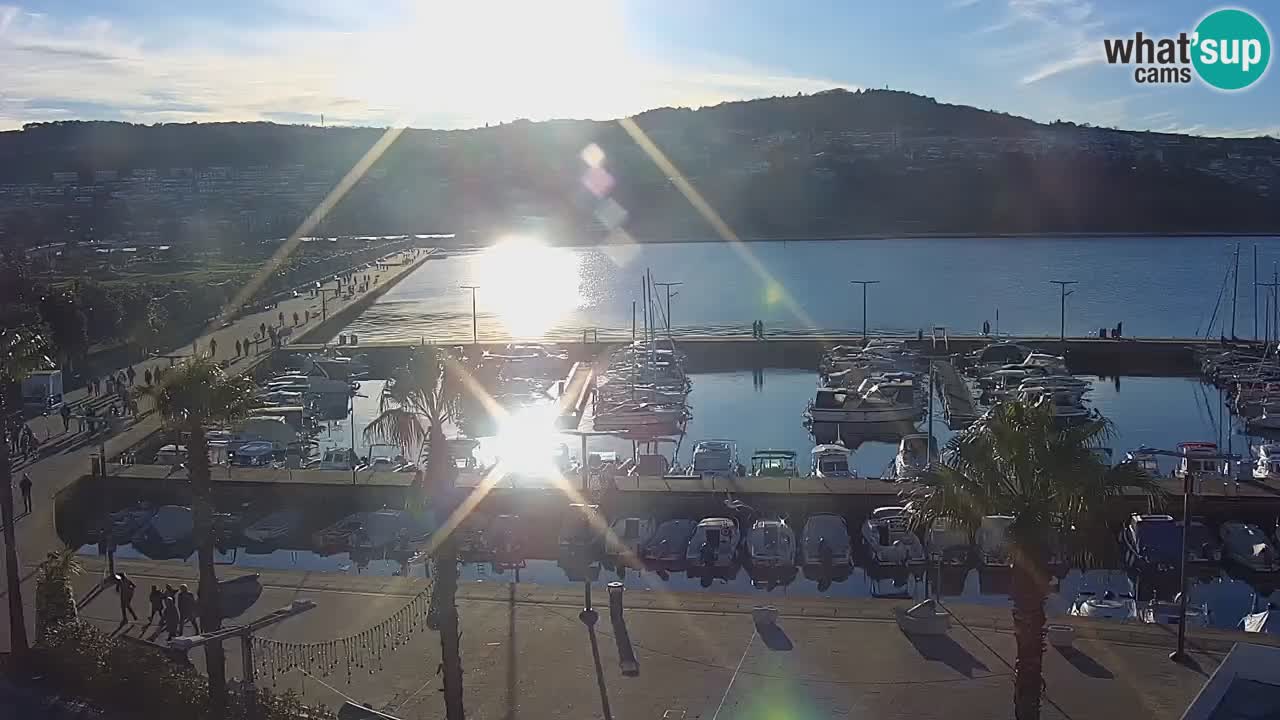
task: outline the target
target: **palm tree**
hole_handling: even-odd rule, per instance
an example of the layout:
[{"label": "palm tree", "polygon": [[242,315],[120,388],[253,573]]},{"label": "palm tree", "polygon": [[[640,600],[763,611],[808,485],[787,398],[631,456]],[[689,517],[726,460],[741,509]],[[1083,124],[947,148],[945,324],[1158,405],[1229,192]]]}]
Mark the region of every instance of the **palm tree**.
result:
[{"label": "palm tree", "polygon": [[5,550],[6,584],[9,605],[9,616],[11,653],[18,659],[27,652],[28,646],[14,525],[14,509],[8,437],[11,415],[22,408],[7,408],[10,387],[22,381],[31,371],[52,365],[46,354],[47,345],[43,335],[33,326],[19,326],[12,328],[0,328],[0,521],[2,525]]},{"label": "palm tree", "polygon": [[[151,398],[158,413],[172,427],[187,434],[187,469],[193,496],[194,534],[197,546],[199,573],[198,603],[202,631],[217,630],[221,625],[221,609],[214,563],[214,549],[212,487],[206,426],[212,424],[228,424],[244,417],[258,404],[255,395],[256,389],[251,379],[245,376],[227,376],[219,365],[207,356],[199,356],[167,372],[162,382],[140,389],[139,393]],[[207,672],[209,676],[211,702],[220,707],[227,695],[223,649],[220,643],[205,644]]]},{"label": "palm tree", "polygon": [[[379,415],[364,429],[365,439],[383,441],[398,445],[407,452],[410,448],[422,446],[425,439],[428,455],[425,490],[429,498],[439,499],[452,489],[453,471],[443,427],[449,416],[453,403],[449,388],[448,358],[437,347],[423,346],[413,350],[405,367],[398,370],[388,382],[380,402]],[[463,720],[464,715],[458,615],[456,605],[458,574],[458,550],[451,532],[438,543],[434,555],[434,580],[432,603],[440,634],[446,713],[447,720]],[[410,504],[416,504],[418,498],[410,498]]]},{"label": "palm tree", "polygon": [[1072,561],[1086,566],[1097,563],[1113,542],[1105,521],[1125,489],[1136,488],[1158,499],[1162,491],[1144,470],[1128,462],[1109,469],[1095,452],[1114,434],[1111,422],[1099,416],[1069,427],[1055,422],[1049,403],[1010,402],[997,406],[987,417],[950,440],[940,462],[926,471],[912,503],[915,529],[926,530],[938,519],[948,519],[976,532],[984,516],[1000,514],[1015,518],[1007,531],[1012,566],[1011,599],[1017,652],[1014,689],[1014,709],[1017,720],[1038,720],[1040,711],[1045,624],[1044,606],[1049,590],[1048,562],[1055,524],[1064,529],[1060,541]]}]

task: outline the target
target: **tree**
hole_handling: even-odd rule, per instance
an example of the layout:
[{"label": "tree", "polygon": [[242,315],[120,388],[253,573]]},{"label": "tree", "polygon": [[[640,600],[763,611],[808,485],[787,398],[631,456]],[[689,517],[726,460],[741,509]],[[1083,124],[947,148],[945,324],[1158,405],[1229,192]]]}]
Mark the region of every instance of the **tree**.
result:
[{"label": "tree", "polygon": [[[27,653],[28,645],[23,605],[21,597],[21,583],[14,525],[14,506],[12,492],[12,474],[9,456],[9,444],[6,437],[0,437],[0,489],[0,521],[3,525],[3,536],[5,549],[6,585],[9,607],[11,653],[19,659]],[[21,381],[33,370],[51,366],[53,362],[46,356],[47,346],[44,337],[33,325],[9,328],[0,326],[0,427],[6,434],[10,428],[10,417],[16,412],[21,414],[21,408],[7,408],[10,386]]]},{"label": "tree", "polygon": [[1012,402],[998,405],[987,418],[951,439],[940,462],[923,473],[922,488],[912,502],[912,519],[918,531],[930,528],[935,520],[946,518],[976,532],[984,516],[1000,514],[1015,517],[1007,531],[1012,567],[1011,599],[1017,652],[1014,688],[1014,709],[1017,720],[1037,720],[1040,711],[1045,625],[1044,603],[1048,594],[1048,562],[1055,526],[1061,528],[1060,543],[1072,560],[1086,567],[1094,563],[1113,541],[1105,519],[1125,489],[1136,488],[1158,499],[1162,490],[1144,470],[1129,462],[1109,469],[1095,453],[1114,432],[1107,419],[1098,416],[1075,426],[1062,426],[1055,422],[1049,401],[1036,403]]},{"label": "tree", "polygon": [[78,612],[72,579],[83,572],[83,568],[78,561],[72,549],[66,548],[60,551],[48,553],[46,560],[39,565],[37,573],[36,592],[36,624],[37,642],[41,641],[50,630],[65,622],[78,620]]},{"label": "tree", "polygon": [[57,351],[64,368],[77,367],[87,354],[89,344],[86,317],[81,308],[77,293],[73,290],[50,290],[43,294],[40,304],[40,314],[50,331],[50,338]]},{"label": "tree", "polygon": [[[212,424],[229,424],[244,417],[258,404],[252,379],[245,376],[228,376],[209,356],[198,356],[167,372],[163,382],[138,389],[139,394],[150,397],[165,423],[187,434],[187,469],[193,496],[194,534],[197,546],[199,573],[199,611],[202,631],[219,630],[222,618],[214,560],[214,537],[212,525],[212,488],[206,426]],[[205,647],[211,701],[217,706],[226,701],[226,683],[222,643],[208,643]]]},{"label": "tree", "polygon": [[[370,422],[364,431],[366,439],[383,441],[398,445],[407,453],[410,448],[423,446],[424,440],[428,449],[426,491],[431,499],[442,498],[452,487],[453,468],[443,425],[449,417],[454,398],[450,391],[448,367],[452,361],[438,348],[424,345],[413,350],[406,365],[392,375],[380,402],[379,415]],[[458,578],[458,550],[452,532],[444,534],[433,554],[435,569],[431,603],[440,633],[446,713],[448,720],[464,720],[462,676],[456,594]]]}]

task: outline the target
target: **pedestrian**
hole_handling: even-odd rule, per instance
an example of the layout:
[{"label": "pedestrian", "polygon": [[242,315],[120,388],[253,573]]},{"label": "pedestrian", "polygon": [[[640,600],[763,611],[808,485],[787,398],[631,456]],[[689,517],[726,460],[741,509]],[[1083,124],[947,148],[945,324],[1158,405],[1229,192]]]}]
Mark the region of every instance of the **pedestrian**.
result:
[{"label": "pedestrian", "polygon": [[759,320],[759,339],[765,339],[766,335],[765,334],[765,326],[763,320]]},{"label": "pedestrian", "polygon": [[139,413],[139,409],[137,399],[133,397],[129,397],[127,401],[129,412],[130,415],[136,418]]},{"label": "pedestrian", "polygon": [[196,340],[193,340],[192,345],[192,355],[194,355],[198,354],[198,345]]},{"label": "pedestrian", "polygon": [[64,433],[69,431],[69,426],[71,414],[70,406],[64,402],[59,411],[64,427]]},{"label": "pedestrian", "polygon": [[985,337],[990,334],[990,325],[989,321],[984,320],[983,325],[982,333]]},{"label": "pedestrian", "polygon": [[278,315],[279,323],[280,326],[283,327],[285,323],[285,315],[283,311],[280,311]]},{"label": "pedestrian", "polygon": [[94,380],[93,376],[86,379],[86,389],[87,393],[91,398],[94,394]]},{"label": "pedestrian", "polygon": [[180,617],[174,599],[169,596],[164,596],[163,601],[162,619],[167,632],[167,639],[171,640],[178,635],[180,627]]},{"label": "pedestrian", "polygon": [[304,309],[304,324],[309,322],[309,309]]},{"label": "pedestrian", "polygon": [[181,584],[176,598],[179,617],[179,628],[183,630],[189,621],[195,633],[199,634],[200,630],[196,613],[196,600],[186,584]]},{"label": "pedestrian", "polygon": [[235,339],[235,347],[236,357],[240,356],[242,352],[242,347],[240,339]]},{"label": "pedestrian", "polygon": [[18,432],[19,444],[19,452],[23,461],[27,460],[30,449],[30,442],[25,434]]},{"label": "pedestrian", "polygon": [[24,512],[29,515],[32,511],[32,488],[33,484],[29,473],[24,472],[20,481],[19,487],[24,506]]},{"label": "pedestrian", "polygon": [[137,374],[132,365],[127,368],[126,374],[129,387],[134,384]]},{"label": "pedestrian", "polygon": [[295,311],[292,315],[293,325],[296,326],[299,324],[299,317],[297,312]]},{"label": "pedestrian", "polygon": [[137,585],[123,572],[117,573],[117,588],[120,600],[121,618],[121,624],[127,623],[130,615],[136,621],[138,617],[133,609],[131,603]]},{"label": "pedestrian", "polygon": [[267,327],[263,321],[260,325],[260,336],[265,337],[267,332]]},{"label": "pedestrian", "polygon": [[149,596],[151,611],[148,622],[148,625],[158,619],[163,623],[164,617],[164,603],[165,597],[156,585],[152,584]]},{"label": "pedestrian", "polygon": [[128,384],[127,375],[122,371],[117,376],[116,388],[118,393],[125,394]]},{"label": "pedestrian", "polygon": [[1115,337],[1122,337],[1122,321],[1117,323],[1115,330]]},{"label": "pedestrian", "polygon": [[150,368],[144,370],[144,383],[148,386],[150,386],[152,381],[152,374]]},{"label": "pedestrian", "polygon": [[216,339],[210,339],[209,343],[210,353],[210,357],[215,357],[217,350],[217,344]]}]

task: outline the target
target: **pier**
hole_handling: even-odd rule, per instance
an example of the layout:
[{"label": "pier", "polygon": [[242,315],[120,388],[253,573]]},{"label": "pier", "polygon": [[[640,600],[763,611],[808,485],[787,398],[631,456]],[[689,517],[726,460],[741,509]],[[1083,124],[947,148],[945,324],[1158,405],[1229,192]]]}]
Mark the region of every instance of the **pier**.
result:
[{"label": "pier", "polygon": [[968,426],[980,416],[975,406],[971,391],[951,362],[946,360],[936,360],[931,362],[932,371],[931,376],[932,381],[937,383],[936,394],[942,404],[945,417],[950,428],[956,430]]}]

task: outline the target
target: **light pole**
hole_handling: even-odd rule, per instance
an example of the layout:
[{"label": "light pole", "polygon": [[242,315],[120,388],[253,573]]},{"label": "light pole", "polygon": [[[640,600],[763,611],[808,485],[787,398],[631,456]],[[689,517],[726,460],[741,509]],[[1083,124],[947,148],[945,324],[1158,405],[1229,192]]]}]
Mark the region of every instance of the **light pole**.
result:
[{"label": "light pole", "polygon": [[665,287],[666,293],[666,327],[669,336],[671,329],[671,300],[672,296],[671,289],[674,286],[679,286],[683,284],[682,282],[655,282],[654,285]]},{"label": "light pole", "polygon": [[862,286],[862,336],[865,345],[868,338],[867,323],[867,289],[868,285],[877,284],[881,281],[875,280],[851,280],[850,284],[858,284]]},{"label": "light pole", "polygon": [[473,345],[478,344],[478,332],[476,304],[476,292],[479,288],[479,286],[473,285],[462,285],[460,287],[471,291],[472,307]]},{"label": "light pole", "polygon": [[1078,281],[1070,280],[1051,280],[1050,283],[1058,285],[1060,289],[1060,341],[1065,341],[1065,298],[1074,291],[1068,292],[1067,287],[1078,283]]},{"label": "light pole", "polygon": [[1187,657],[1185,653],[1186,625],[1186,612],[1188,599],[1187,580],[1187,566],[1188,538],[1190,527],[1190,498],[1194,483],[1194,473],[1188,470],[1184,475],[1184,489],[1182,515],[1183,524],[1182,532],[1180,572],[1179,615],[1177,645],[1176,650],[1169,655],[1170,660],[1177,662],[1185,662]]}]

